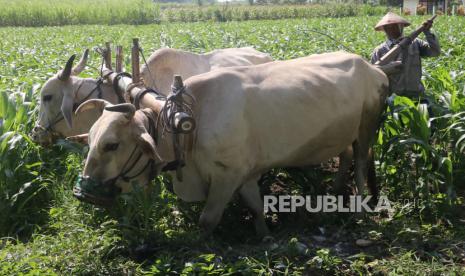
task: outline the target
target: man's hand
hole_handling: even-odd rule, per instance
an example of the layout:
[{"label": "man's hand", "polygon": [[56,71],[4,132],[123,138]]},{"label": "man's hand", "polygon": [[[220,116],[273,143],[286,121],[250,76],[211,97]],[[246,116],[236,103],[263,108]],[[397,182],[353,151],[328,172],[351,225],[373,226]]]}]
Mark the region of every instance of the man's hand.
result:
[{"label": "man's hand", "polygon": [[422,24],[423,26],[423,31],[429,31],[433,25],[433,21],[431,20],[427,20]]}]

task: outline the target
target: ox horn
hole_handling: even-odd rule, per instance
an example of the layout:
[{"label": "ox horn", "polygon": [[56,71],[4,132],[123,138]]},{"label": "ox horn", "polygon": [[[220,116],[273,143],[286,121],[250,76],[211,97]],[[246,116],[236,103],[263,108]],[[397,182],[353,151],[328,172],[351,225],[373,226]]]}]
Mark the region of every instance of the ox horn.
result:
[{"label": "ox horn", "polygon": [[86,49],[78,64],[72,69],[72,75],[78,75],[84,70],[88,60],[89,50],[90,49]]},{"label": "ox horn", "polygon": [[58,78],[59,79],[62,81],[64,81],[68,80],[70,76],[71,76],[73,63],[76,56],[74,53],[69,59],[66,64],[65,68],[59,73]]},{"label": "ox horn", "polygon": [[66,140],[81,144],[88,144],[88,139],[89,135],[88,133],[84,133],[86,134],[82,134],[73,136],[66,137]]},{"label": "ox horn", "polygon": [[112,105],[112,104],[105,100],[99,99],[90,99],[81,104],[76,110],[75,113],[76,114],[83,112],[87,110],[93,109],[95,108],[103,112],[103,110],[107,107]]},{"label": "ox horn", "polygon": [[126,118],[130,121],[133,117],[135,113],[136,109],[134,105],[129,103],[123,103],[121,104],[120,104],[108,106],[105,107],[105,110],[114,112],[118,112],[125,113]]}]

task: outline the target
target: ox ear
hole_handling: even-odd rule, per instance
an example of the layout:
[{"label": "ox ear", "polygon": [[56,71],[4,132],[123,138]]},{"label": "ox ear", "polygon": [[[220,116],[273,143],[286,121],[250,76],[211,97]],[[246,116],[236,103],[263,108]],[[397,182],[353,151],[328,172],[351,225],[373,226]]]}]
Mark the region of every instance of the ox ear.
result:
[{"label": "ox ear", "polygon": [[74,142],[81,144],[88,144],[88,139],[89,135],[87,132],[86,134],[83,134],[67,137],[66,140]]},{"label": "ox ear", "polygon": [[72,69],[72,75],[78,75],[84,70],[87,63],[89,53],[89,49],[86,49],[78,64]]},{"label": "ox ear", "polygon": [[108,106],[105,107],[105,110],[109,111],[116,112],[124,113],[125,117],[129,120],[130,120],[134,117],[136,110],[135,106],[133,104],[127,103],[124,103],[120,104]]},{"label": "ox ear", "polygon": [[64,69],[58,74],[58,79],[62,80],[60,81],[65,81],[69,79],[70,75],[71,77],[73,63],[76,56],[74,53],[69,59],[66,64]]},{"label": "ox ear", "polygon": [[105,100],[99,99],[90,99],[81,104],[76,110],[75,113],[76,114],[83,112],[87,110],[94,109],[94,108],[100,110],[100,112],[104,112],[103,111],[107,106],[111,106],[112,104],[109,102]]},{"label": "ox ear", "polygon": [[158,163],[162,161],[162,159],[157,151],[155,143],[153,139],[148,132],[144,132],[137,135],[136,133],[137,144],[141,147],[143,152],[149,156],[150,158],[154,160]]},{"label": "ox ear", "polygon": [[74,103],[74,99],[73,92],[68,90],[67,90],[63,92],[65,93],[64,94],[61,107],[61,110],[65,120],[69,128],[72,128],[72,116]]}]

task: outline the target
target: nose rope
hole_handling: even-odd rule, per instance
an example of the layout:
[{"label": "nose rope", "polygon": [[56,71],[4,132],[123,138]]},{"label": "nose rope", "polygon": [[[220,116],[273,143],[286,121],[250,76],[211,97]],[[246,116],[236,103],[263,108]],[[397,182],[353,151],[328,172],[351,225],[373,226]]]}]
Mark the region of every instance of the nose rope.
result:
[{"label": "nose rope", "polygon": [[[124,164],[120,173],[115,177],[104,182],[103,185],[110,185],[114,184],[120,177],[123,181],[128,182],[132,179],[136,178],[142,174],[150,165],[151,169],[151,173],[149,177],[149,182],[154,178],[152,175],[154,164],[154,160],[149,160],[143,168],[132,176],[128,176],[129,172],[131,172],[139,161],[140,161],[143,155],[142,150],[132,164],[126,169],[126,168],[135,154],[139,147],[140,146],[136,145],[131,153],[129,157]],[[152,119],[149,115],[144,113],[147,118],[149,122],[149,128],[148,133],[154,138],[154,124]],[[156,139],[155,142],[156,144]]]},{"label": "nose rope", "polygon": [[132,164],[130,165],[128,169],[126,169],[126,168],[136,152],[138,148],[138,146],[136,145],[131,153],[129,157],[126,161],[120,173],[115,177],[104,182],[104,184],[113,184],[118,178],[122,178],[124,181],[128,182],[133,177],[126,176],[135,166],[138,163],[142,156],[142,152],[140,153],[139,154]]},{"label": "nose rope", "polygon": [[50,132],[52,135],[53,136],[58,136],[58,134],[55,130],[54,132],[53,126],[55,125],[64,119],[64,116],[63,116],[60,111],[55,117],[51,124],[50,121],[46,127],[44,127],[38,126],[46,132]]}]

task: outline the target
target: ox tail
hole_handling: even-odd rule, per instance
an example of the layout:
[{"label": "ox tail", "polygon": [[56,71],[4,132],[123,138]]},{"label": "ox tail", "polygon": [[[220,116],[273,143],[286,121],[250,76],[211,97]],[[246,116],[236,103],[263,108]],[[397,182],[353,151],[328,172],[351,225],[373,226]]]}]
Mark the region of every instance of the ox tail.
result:
[{"label": "ox tail", "polygon": [[373,147],[371,147],[368,158],[367,175],[367,186],[371,195],[372,195],[372,200],[373,202],[377,202],[379,195],[379,189],[377,181],[376,171],[375,164],[374,156]]},{"label": "ox tail", "polygon": [[389,85],[385,85],[384,83],[379,91],[380,95],[380,114],[378,124],[376,130],[376,138],[378,135],[382,125],[387,118],[388,113],[387,109],[389,106],[392,110],[392,104],[389,100],[390,92]]},{"label": "ox tail", "polygon": [[[367,173],[367,186],[373,198],[373,202],[377,202],[379,195],[379,188],[376,173],[375,161],[374,156],[375,158],[375,152],[372,146],[369,151]],[[374,137],[378,137],[381,127],[387,117],[388,97],[390,92],[389,85],[383,84],[379,90],[380,98],[380,114],[378,122],[376,129],[376,133]]]}]

